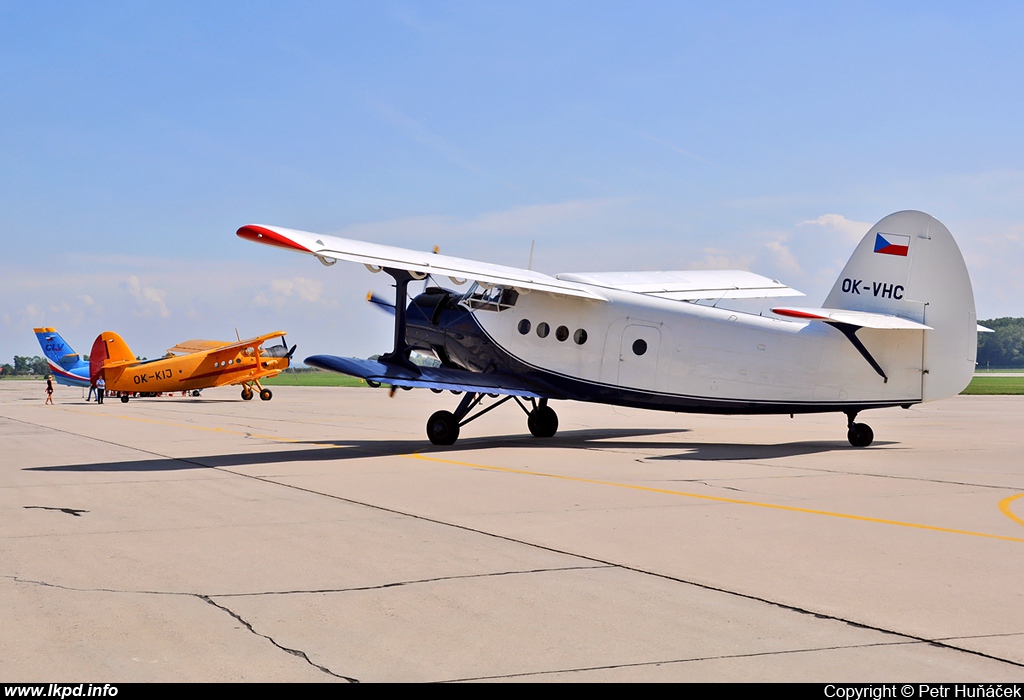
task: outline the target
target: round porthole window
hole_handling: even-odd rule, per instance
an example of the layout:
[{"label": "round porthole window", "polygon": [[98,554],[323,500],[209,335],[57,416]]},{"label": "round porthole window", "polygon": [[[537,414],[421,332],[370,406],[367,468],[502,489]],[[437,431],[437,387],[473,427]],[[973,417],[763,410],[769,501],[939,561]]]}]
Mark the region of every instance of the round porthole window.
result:
[{"label": "round porthole window", "polygon": [[528,334],[531,329],[531,322],[527,319],[522,319],[518,325],[518,331],[524,335]]},{"label": "round porthole window", "polygon": [[646,341],[642,339],[636,339],[632,345],[632,349],[635,355],[641,356],[645,354],[648,348]]},{"label": "round porthole window", "polygon": [[575,331],[573,336],[575,344],[582,345],[587,341],[587,332],[583,329],[579,329]]},{"label": "round porthole window", "polygon": [[556,330],[555,334],[558,341],[562,342],[566,340],[569,335],[569,329],[565,326],[559,326]]},{"label": "round porthole window", "polygon": [[537,335],[541,338],[546,338],[550,331],[549,325],[545,322],[542,322],[538,324],[536,331]]}]

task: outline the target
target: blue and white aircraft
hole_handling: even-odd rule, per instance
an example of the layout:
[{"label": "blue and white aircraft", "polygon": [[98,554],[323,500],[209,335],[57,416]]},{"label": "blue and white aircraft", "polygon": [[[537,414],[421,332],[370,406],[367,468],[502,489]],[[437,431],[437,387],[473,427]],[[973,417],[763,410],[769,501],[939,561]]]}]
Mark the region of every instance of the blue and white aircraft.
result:
[{"label": "blue and white aircraft", "polygon": [[35,328],[34,332],[46,358],[55,379],[59,384],[69,386],[90,387],[90,363],[74,351],[52,327]]},{"label": "blue and white aircraft", "polygon": [[[270,226],[248,225],[236,231],[240,238],[313,255],[327,266],[344,259],[393,276],[397,293],[393,348],[376,360],[319,355],[305,359],[307,364],[398,387],[466,392],[455,412],[438,411],[427,420],[427,435],[434,444],[453,445],[464,425],[498,404],[477,408],[486,395],[504,395],[499,404],[513,399],[526,412],[529,431],[536,437],[554,436],[559,423],[549,400],[578,400],[668,411],[722,414],[784,414],[832,412],[846,414],[848,442],[862,448],[873,442],[872,428],[854,420],[865,409],[910,405],[957,395],[970,381],[975,365],[977,328],[972,287],[964,259],[945,225],[923,212],[901,211],[883,219],[863,237],[821,307],[793,307],[772,303],[759,314],[728,308],[730,300],[803,296],[780,282],[745,271],[600,272],[547,275],[532,271]],[[467,292],[431,285],[407,304],[409,282],[448,278],[455,287],[472,281]],[[437,357],[441,367],[420,367],[409,361],[412,350]]]}]

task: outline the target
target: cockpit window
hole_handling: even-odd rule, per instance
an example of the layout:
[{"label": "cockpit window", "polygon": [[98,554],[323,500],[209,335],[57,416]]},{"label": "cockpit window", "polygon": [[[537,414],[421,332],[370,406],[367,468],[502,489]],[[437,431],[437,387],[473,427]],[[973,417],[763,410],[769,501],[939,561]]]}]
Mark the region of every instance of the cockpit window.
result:
[{"label": "cockpit window", "polygon": [[518,299],[519,293],[513,288],[497,286],[485,287],[479,283],[474,283],[463,296],[459,303],[469,309],[480,310],[501,311],[513,307]]}]

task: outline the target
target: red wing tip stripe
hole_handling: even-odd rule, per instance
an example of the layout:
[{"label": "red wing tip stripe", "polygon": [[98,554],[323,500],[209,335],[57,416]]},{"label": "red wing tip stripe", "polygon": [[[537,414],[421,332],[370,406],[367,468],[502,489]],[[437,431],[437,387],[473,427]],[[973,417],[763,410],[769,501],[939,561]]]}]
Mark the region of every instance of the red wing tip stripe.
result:
[{"label": "red wing tip stripe", "polygon": [[244,239],[260,243],[308,253],[312,252],[307,248],[278,233],[264,227],[255,225],[248,225],[242,227],[237,230],[236,235]]},{"label": "red wing tip stripe", "polygon": [[823,315],[789,309],[779,308],[773,308],[772,311],[777,314],[785,316],[797,318],[820,319],[828,319],[828,317]]}]

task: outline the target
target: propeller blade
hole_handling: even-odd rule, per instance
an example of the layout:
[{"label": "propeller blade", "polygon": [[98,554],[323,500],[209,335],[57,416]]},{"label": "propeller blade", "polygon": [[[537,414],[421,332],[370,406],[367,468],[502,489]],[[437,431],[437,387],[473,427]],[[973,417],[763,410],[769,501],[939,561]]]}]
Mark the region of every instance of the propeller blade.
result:
[{"label": "propeller blade", "polygon": [[286,353],[286,358],[290,360],[294,354],[297,348],[297,344],[296,344],[292,346],[292,348]]},{"label": "propeller blade", "polygon": [[394,315],[395,311],[394,305],[379,297],[371,291],[366,296],[367,301],[376,305],[383,310]]}]

